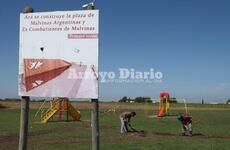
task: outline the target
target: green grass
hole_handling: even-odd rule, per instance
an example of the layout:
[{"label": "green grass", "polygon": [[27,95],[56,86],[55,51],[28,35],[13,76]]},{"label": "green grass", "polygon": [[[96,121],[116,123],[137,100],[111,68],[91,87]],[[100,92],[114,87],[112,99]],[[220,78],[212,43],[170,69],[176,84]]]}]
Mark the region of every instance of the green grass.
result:
[{"label": "green grass", "polygon": [[[148,110],[136,110],[137,116],[131,120],[134,128],[145,131],[145,133],[170,133],[176,135],[174,136],[152,135],[143,137],[136,134],[132,134],[122,135],[119,133],[120,129],[119,115],[121,112],[127,110],[119,110],[115,113],[112,112],[105,115],[100,116],[100,149],[105,150],[230,150],[230,111],[225,109],[214,110],[210,110],[191,110],[190,112],[194,118],[194,133],[201,134],[203,136],[185,137],[180,136],[181,126],[179,122],[174,118],[149,118],[146,114],[154,113]],[[35,110],[30,110],[30,116],[29,131],[30,135],[28,141],[28,150],[69,150],[73,149],[82,150],[87,150],[91,149],[91,139],[90,116],[90,110],[80,110],[82,115],[82,122],[55,122],[44,124],[38,123],[34,118]],[[13,150],[18,148],[18,138],[20,119],[20,109],[0,109],[0,150]],[[10,141],[5,141],[1,142],[1,137],[11,137]],[[178,113],[175,109],[173,113]]]}]

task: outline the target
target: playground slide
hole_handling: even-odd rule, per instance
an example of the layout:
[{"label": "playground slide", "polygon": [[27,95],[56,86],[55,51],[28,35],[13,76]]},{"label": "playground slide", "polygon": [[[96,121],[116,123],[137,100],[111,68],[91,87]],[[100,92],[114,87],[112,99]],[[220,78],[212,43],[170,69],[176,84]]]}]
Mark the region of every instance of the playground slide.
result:
[{"label": "playground slide", "polygon": [[69,115],[75,119],[76,120],[80,120],[81,116],[80,112],[75,110],[75,109],[70,103],[68,106],[68,111]]},{"label": "playground slide", "polygon": [[49,111],[44,114],[43,115],[41,119],[42,124],[43,123],[47,123],[50,118],[59,110],[57,109],[50,109]]},{"label": "playground slide", "polygon": [[[62,108],[60,108],[59,103],[53,103],[53,107],[49,109],[48,110],[48,111],[43,114],[41,120],[42,123],[47,123],[56,113],[57,112],[62,110],[60,109],[63,109],[69,112],[67,113],[75,120],[80,120],[81,116],[80,111],[76,111],[74,107],[70,104],[72,103],[69,103],[69,101],[66,103],[62,103]],[[67,106],[68,104],[68,108]]]},{"label": "playground slide", "polygon": [[163,117],[164,113],[164,108],[162,107],[160,107],[160,109],[157,115],[159,117]]}]

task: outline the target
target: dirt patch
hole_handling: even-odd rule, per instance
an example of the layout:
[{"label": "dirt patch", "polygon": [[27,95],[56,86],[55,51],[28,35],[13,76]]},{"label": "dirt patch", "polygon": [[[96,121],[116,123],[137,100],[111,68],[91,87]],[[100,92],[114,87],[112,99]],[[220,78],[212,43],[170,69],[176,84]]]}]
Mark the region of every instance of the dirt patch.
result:
[{"label": "dirt patch", "polygon": [[30,144],[40,144],[38,145],[45,144],[43,145],[52,144],[61,144],[66,143],[64,144],[69,143],[90,143],[91,141],[91,137],[76,137],[72,138],[74,137],[71,137],[67,138],[54,140],[50,140],[36,141],[29,141]]},{"label": "dirt patch", "polygon": [[163,136],[172,137],[178,137],[193,138],[209,139],[221,139],[230,140],[230,136],[222,136],[210,135],[206,135],[199,133],[194,133],[193,136],[183,136],[179,134],[175,133],[171,133],[167,132],[166,133],[158,132],[132,132],[127,134],[128,136],[141,137],[165,137]]},{"label": "dirt patch", "polygon": [[[80,126],[72,127],[66,127],[68,128],[61,127],[44,130],[34,131],[28,133],[28,139],[30,139],[30,137],[37,136],[44,136],[51,133],[59,133],[67,131],[72,131],[87,130],[91,130],[90,124],[89,123],[85,123],[83,122],[84,125]],[[19,139],[19,135],[18,133],[14,133],[12,134],[8,134],[0,135],[0,145],[1,143],[6,144],[18,144]],[[35,142],[31,144],[35,144],[34,143],[36,144],[37,143]],[[40,140],[39,142],[41,142]],[[47,142],[49,142],[48,140]]]},{"label": "dirt patch", "polygon": [[[163,136],[172,137],[177,137],[194,138],[211,139],[221,139],[230,140],[230,136],[226,136],[210,135],[205,135],[201,133],[193,133],[193,136],[189,137],[191,136],[183,136],[179,133],[162,132],[148,132],[141,130],[143,131],[134,132],[130,132],[126,134],[123,135],[127,136],[131,136],[139,138],[140,137],[144,138],[144,137],[148,138],[146,137],[165,137]],[[119,128],[115,128],[104,125],[103,125],[99,127],[103,130],[111,130],[109,131],[114,130],[112,131],[117,130],[119,133]]]},{"label": "dirt patch", "polygon": [[1,103],[0,105],[0,109],[7,108],[7,107],[2,105]]},{"label": "dirt patch", "polygon": [[[230,136],[207,135],[205,135],[201,133],[194,133],[192,137],[188,136],[182,136],[178,133],[162,132],[150,132],[142,131],[140,132],[130,132],[126,134],[121,134],[117,136],[111,136],[113,135],[108,136],[105,135],[100,137],[100,140],[104,142],[112,142],[128,140],[139,140],[156,139],[160,137],[173,137],[188,138],[197,139],[195,138],[204,139],[215,139],[230,140]],[[51,133],[61,133],[66,131],[73,132],[81,130],[88,130],[90,133],[91,127],[89,122],[83,122],[82,126],[70,127],[61,127],[50,129],[37,131],[29,132],[29,136],[28,141],[29,144],[45,144],[43,145],[49,144],[78,143],[86,143],[90,144],[91,142],[91,137],[67,137],[58,139],[42,140],[32,140],[34,139],[29,137],[44,136],[45,136]],[[7,145],[9,144],[16,145],[18,144],[19,137],[18,134],[8,134],[6,135],[0,135],[0,144]],[[110,132],[108,131],[115,131],[119,132],[119,128],[116,128],[104,125],[101,125],[100,128],[101,132],[103,130]]]},{"label": "dirt patch", "polygon": [[87,126],[83,127],[75,127],[63,128],[63,127],[46,130],[42,130],[38,131],[29,132],[29,136],[37,136],[44,135],[52,133],[57,133],[61,132],[74,131],[85,130],[89,130],[91,129],[90,126]]},{"label": "dirt patch", "polygon": [[17,134],[8,134],[6,135],[0,135],[0,145],[2,143],[17,144],[18,144],[19,139],[19,135]]}]

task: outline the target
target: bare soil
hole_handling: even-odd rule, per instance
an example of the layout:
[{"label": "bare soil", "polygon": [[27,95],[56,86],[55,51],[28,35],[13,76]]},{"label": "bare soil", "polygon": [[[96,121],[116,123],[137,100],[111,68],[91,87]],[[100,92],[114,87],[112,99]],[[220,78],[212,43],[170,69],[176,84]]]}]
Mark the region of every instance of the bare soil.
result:
[{"label": "bare soil", "polygon": [[[109,142],[110,141],[131,140],[129,139],[135,140],[146,139],[150,139],[160,137],[181,137],[181,135],[176,133],[172,133],[166,132],[167,133],[157,132],[149,132],[141,131],[139,132],[130,132],[126,134],[118,136],[104,136],[100,137],[101,140]],[[91,143],[91,137],[68,137],[64,139],[46,140],[42,141],[32,140],[32,139],[28,141],[30,145],[31,144],[52,144],[73,143]],[[29,137],[40,136],[44,136],[53,132],[57,133],[67,131],[92,130],[89,123],[84,123],[84,126],[73,127],[63,128],[56,128],[47,130],[35,131],[29,133]],[[17,145],[18,143],[19,138],[18,134],[6,134],[4,135],[0,135],[0,145],[6,145],[10,144]],[[220,136],[206,135],[199,133],[195,133],[192,137],[188,136],[182,136],[185,138],[189,138],[210,139],[215,139],[230,140],[230,136]],[[116,131],[120,132],[118,128],[114,128],[107,126],[104,125],[100,127],[100,130]]]}]

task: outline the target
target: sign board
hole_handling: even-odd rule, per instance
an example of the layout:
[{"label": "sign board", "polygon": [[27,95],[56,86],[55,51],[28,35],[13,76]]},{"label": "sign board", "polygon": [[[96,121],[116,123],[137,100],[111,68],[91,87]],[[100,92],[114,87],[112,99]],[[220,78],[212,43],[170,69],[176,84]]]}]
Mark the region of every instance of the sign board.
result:
[{"label": "sign board", "polygon": [[19,77],[18,87],[20,96],[55,97],[82,98],[98,98],[98,53],[99,31],[99,10],[83,10],[81,11],[69,11],[47,12],[34,13],[20,14],[20,37],[19,60]]}]

